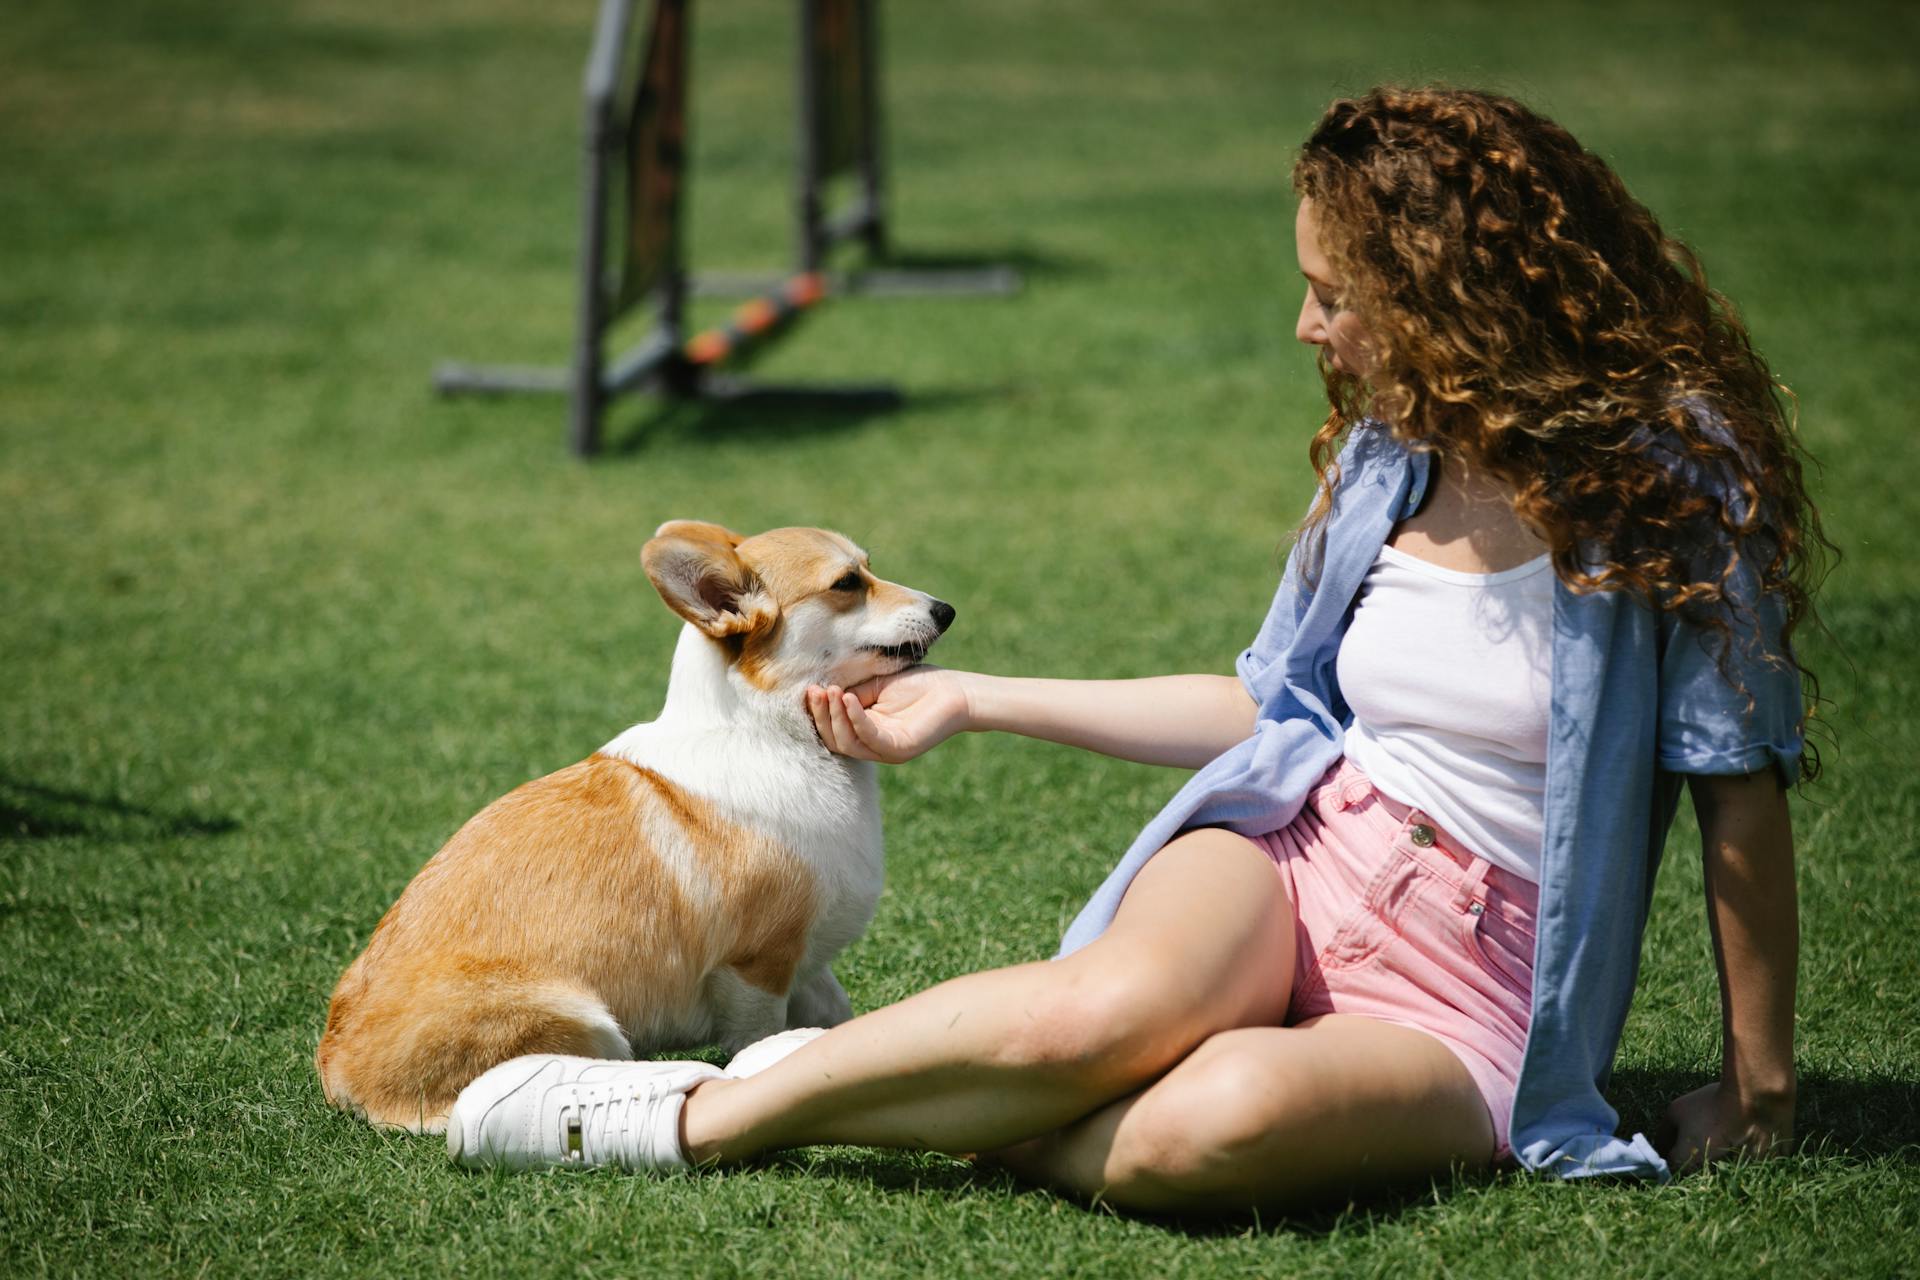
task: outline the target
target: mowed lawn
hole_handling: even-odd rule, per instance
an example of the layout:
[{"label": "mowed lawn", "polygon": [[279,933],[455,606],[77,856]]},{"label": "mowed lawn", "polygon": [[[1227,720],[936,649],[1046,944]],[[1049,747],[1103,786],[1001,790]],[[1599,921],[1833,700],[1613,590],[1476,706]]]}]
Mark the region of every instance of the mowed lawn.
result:
[{"label": "mowed lawn", "polygon": [[[1018,299],[831,303],[758,366],[771,377],[897,380],[908,407],[866,418],[620,408],[601,462],[569,459],[560,401],[436,402],[426,380],[435,359],[560,360],[571,338],[579,72],[593,10],[586,0],[12,2],[0,27],[0,1273],[131,1275],[1046,1275],[1911,1274],[1920,1269],[1919,679],[1913,378],[1920,33],[1909,5],[1306,5],[1085,1],[891,4],[884,39],[899,243],[909,254],[1013,261],[1028,280]],[[451,1168],[439,1141],[380,1135],[325,1106],[310,1065],[332,984],[412,873],[470,813],[516,784],[571,762],[659,707],[676,624],[639,572],[638,546],[663,518],[835,525],[869,547],[878,570],[957,604],[944,662],[1007,673],[1094,676],[1225,670],[1258,624],[1310,482],[1303,445],[1324,411],[1309,355],[1295,344],[1289,155],[1329,97],[1393,78],[1481,83],[1519,94],[1576,130],[1702,255],[1798,397],[1829,529],[1845,553],[1804,650],[1824,676],[1826,778],[1795,801],[1803,907],[1799,1151],[1658,1187],[1554,1184],[1517,1174],[1471,1176],[1277,1223],[1165,1224],[1086,1209],[944,1158],[821,1149],[721,1177],[475,1176]],[[968,737],[885,775],[890,887],[839,971],[861,1009],[973,968],[1037,958],[1180,776],[1018,740]],[[771,269],[790,259],[791,6],[735,0],[697,5],[691,248],[699,266]],[[1612,1094],[1633,1129],[1718,1069],[1718,1009],[1690,817],[1672,840]]]}]

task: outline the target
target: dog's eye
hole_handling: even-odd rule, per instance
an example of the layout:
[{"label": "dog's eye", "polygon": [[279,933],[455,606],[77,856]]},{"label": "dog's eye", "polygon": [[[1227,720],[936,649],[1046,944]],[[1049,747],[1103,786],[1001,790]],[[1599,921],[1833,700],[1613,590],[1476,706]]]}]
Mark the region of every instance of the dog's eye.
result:
[{"label": "dog's eye", "polygon": [[856,571],[851,570],[832,584],[831,589],[835,591],[856,591],[861,590],[864,584],[860,574]]}]

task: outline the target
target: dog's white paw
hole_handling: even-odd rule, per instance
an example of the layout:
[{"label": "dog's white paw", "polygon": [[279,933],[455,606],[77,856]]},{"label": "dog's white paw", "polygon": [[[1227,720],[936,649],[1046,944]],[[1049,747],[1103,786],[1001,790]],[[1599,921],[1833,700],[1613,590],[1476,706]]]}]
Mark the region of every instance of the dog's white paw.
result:
[{"label": "dog's white paw", "polygon": [[810,1027],[788,1029],[753,1043],[740,1051],[727,1063],[723,1073],[728,1078],[744,1078],[765,1070],[825,1033],[825,1028]]}]

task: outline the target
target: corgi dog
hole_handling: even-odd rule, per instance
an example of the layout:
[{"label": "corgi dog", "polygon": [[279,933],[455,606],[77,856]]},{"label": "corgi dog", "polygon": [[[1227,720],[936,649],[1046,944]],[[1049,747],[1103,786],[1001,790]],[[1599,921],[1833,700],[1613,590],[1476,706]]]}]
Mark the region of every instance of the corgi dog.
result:
[{"label": "corgi dog", "polygon": [[817,528],[784,528],[745,538],[713,523],[670,521],[642,548],[643,568],[666,604],[684,619],[659,719],[631,727],[583,761],[517,788],[469,820],[410,882],[336,986],[315,1061],[328,1101],[379,1126],[439,1132],[460,1089],[494,1064],[532,1052],[614,1058],[717,1043],[731,1052],[790,1026],[831,1026],[852,1016],[849,1000],[829,964],[869,923],[883,880],[883,846],[874,765],[827,752],[803,702],[807,685],[850,685],[916,664],[954,619],[952,606],[873,576],[865,552],[842,535]]}]

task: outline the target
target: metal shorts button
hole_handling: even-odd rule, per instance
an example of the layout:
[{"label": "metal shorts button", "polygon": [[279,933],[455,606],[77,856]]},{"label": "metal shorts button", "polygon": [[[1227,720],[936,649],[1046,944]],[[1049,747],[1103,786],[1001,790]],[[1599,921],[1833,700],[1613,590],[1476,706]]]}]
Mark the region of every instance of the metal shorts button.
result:
[{"label": "metal shorts button", "polygon": [[1470,913],[1475,916],[1479,916],[1483,914],[1484,910],[1484,904],[1476,901],[1471,904],[1468,909]]},{"label": "metal shorts button", "polygon": [[1432,827],[1425,824],[1415,824],[1410,828],[1409,837],[1415,845],[1423,848],[1432,846],[1435,842],[1435,833]]}]

